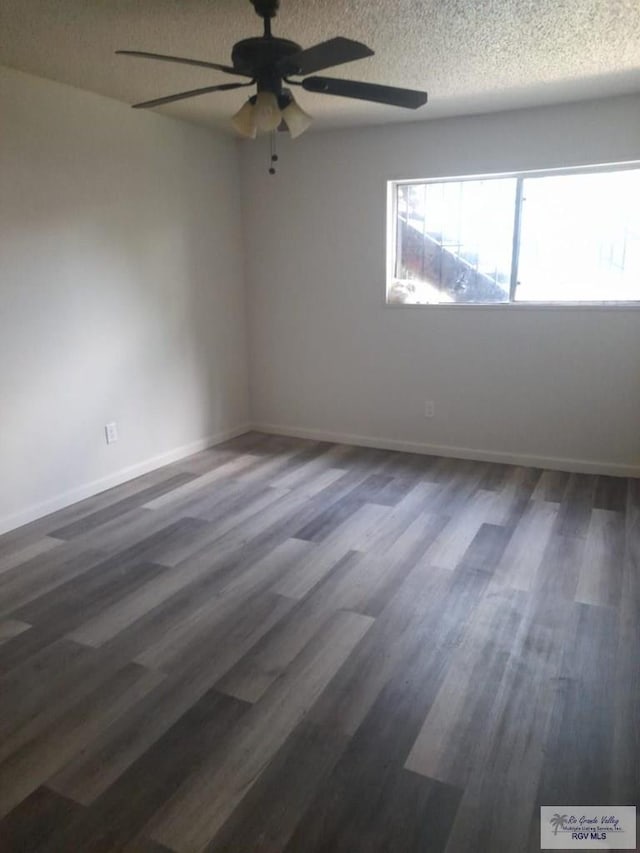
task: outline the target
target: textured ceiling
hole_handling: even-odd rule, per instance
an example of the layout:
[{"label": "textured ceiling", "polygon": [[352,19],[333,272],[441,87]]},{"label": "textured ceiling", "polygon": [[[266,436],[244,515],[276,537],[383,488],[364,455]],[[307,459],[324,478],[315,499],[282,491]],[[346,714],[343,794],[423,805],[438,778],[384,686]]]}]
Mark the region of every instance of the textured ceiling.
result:
[{"label": "textured ceiling", "polygon": [[[376,55],[322,74],[428,90],[430,103],[416,112],[300,91],[298,100],[315,117],[314,128],[420,119],[575,100],[640,90],[640,0],[366,0],[282,0],[279,16],[274,23],[274,33],[307,46],[338,34],[365,42],[374,49]],[[229,80],[223,73],[115,56],[114,49],[137,49],[228,63],[233,42],[261,33],[261,23],[247,0],[0,0],[0,63],[130,103]],[[228,128],[228,117],[242,104],[245,94],[241,91],[207,95],[161,109],[165,113],[196,122]]]}]

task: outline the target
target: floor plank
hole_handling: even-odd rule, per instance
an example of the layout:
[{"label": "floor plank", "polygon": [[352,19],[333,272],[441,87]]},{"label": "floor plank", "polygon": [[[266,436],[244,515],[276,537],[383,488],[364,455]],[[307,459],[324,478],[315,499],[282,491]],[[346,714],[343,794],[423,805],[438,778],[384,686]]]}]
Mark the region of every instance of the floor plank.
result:
[{"label": "floor plank", "polygon": [[225,743],[249,709],[248,705],[210,690],[192,705],[154,744],[132,763],[117,781],[86,807],[76,809],[73,819],[65,821],[52,833],[43,851],[77,850],[83,853],[104,853],[117,849],[146,849],[147,845],[156,844],[144,836],[143,829],[154,814],[168,801],[185,778],[198,769],[205,760],[211,761],[223,750]]},{"label": "floor plank", "polygon": [[0,851],[10,853],[284,853],[513,853],[539,850],[539,805],[572,802],[640,805],[640,481],[433,457],[249,433],[81,502],[0,537]]},{"label": "floor plank", "polygon": [[121,716],[141,698],[151,691],[164,677],[159,673],[147,671],[135,664],[127,664],[121,671],[105,681],[32,739],[13,750],[9,747],[10,754],[0,765],[0,816],[6,814],[23,799],[35,790],[73,756],[79,753],[115,720]]},{"label": "floor plank", "polygon": [[360,614],[338,611],[332,620],[318,632],[295,659],[287,672],[246,716],[240,731],[231,741],[222,761],[205,765],[184,783],[151,826],[150,836],[170,847],[180,850],[200,850],[216,833],[253,785],[266,765],[272,759],[340,666],[368,629],[373,620]]}]

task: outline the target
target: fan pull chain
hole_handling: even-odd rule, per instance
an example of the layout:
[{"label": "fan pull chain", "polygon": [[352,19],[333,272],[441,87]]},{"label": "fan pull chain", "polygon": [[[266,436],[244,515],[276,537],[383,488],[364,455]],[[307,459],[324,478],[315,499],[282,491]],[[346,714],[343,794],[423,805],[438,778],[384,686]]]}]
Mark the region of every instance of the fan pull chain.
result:
[{"label": "fan pull chain", "polygon": [[270,134],[270,163],[269,174],[274,175],[276,174],[276,169],[274,165],[278,160],[278,157],[276,148],[277,144],[277,131],[272,131]]}]

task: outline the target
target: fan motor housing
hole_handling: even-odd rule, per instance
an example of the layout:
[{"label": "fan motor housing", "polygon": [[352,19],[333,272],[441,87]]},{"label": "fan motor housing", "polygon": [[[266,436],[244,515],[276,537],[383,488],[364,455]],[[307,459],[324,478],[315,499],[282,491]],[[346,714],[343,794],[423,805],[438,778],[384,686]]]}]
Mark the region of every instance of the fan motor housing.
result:
[{"label": "fan motor housing", "polygon": [[302,48],[297,43],[281,38],[268,38],[256,37],[243,40],[235,44],[232,50],[232,63],[235,68],[254,77],[259,78],[264,74],[272,71],[275,64],[285,58],[299,52]]},{"label": "fan motor housing", "polygon": [[279,0],[250,0],[257,14],[263,18],[272,18],[276,16],[279,6]]}]

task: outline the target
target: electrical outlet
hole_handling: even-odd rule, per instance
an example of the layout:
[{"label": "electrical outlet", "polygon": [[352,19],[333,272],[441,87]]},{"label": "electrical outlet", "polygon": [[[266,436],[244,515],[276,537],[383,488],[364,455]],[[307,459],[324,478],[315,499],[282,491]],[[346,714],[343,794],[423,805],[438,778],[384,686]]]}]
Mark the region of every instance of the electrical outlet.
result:
[{"label": "electrical outlet", "polygon": [[118,435],[117,424],[114,422],[105,425],[105,435],[107,444],[115,443],[118,439]]},{"label": "electrical outlet", "polygon": [[428,399],[425,403],[425,408],[424,412],[426,418],[433,418],[435,413],[434,401]]}]

